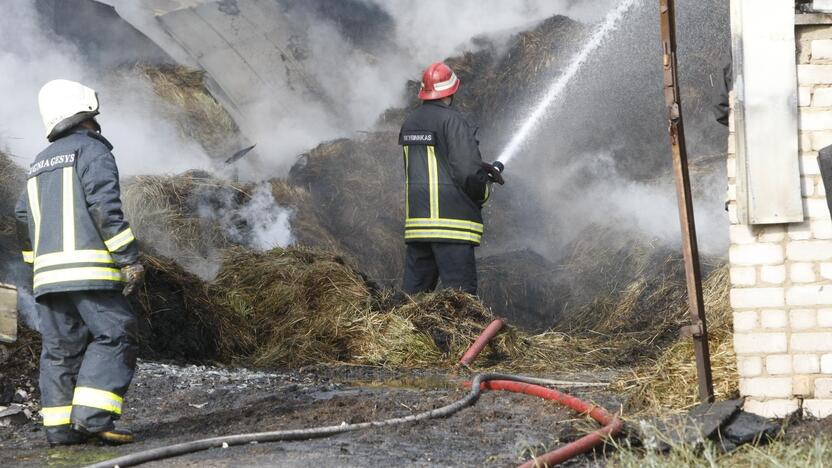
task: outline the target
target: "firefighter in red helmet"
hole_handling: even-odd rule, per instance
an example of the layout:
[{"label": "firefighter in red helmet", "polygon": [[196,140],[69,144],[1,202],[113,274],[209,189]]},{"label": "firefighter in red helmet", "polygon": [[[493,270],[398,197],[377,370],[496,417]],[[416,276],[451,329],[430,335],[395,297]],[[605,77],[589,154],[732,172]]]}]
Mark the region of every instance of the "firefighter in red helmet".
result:
[{"label": "firefighter in red helmet", "polygon": [[480,153],[476,127],[452,107],[453,97],[460,87],[460,80],[449,66],[440,61],[429,66],[424,73],[419,96],[423,103],[409,114],[401,128],[399,142],[402,147],[406,177],[406,213],[405,230],[406,256],[403,290],[410,294],[433,291],[441,278],[443,287],[457,289],[474,295],[477,291],[477,277],[474,248],[480,244],[483,234],[482,206],[489,199],[491,182],[504,183],[500,171],[491,164],[484,163]]}]

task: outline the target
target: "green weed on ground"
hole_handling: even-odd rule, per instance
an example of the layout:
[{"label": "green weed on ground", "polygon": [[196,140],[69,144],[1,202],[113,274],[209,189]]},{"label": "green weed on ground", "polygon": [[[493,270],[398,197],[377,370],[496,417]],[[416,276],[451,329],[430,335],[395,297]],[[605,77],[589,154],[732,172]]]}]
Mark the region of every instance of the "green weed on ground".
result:
[{"label": "green weed on ground", "polygon": [[686,445],[674,445],[669,453],[660,453],[639,448],[630,447],[625,444],[619,445],[617,450],[608,455],[607,466],[623,468],[732,467],[820,468],[832,467],[832,437],[825,435],[819,435],[813,439],[791,440],[781,437],[763,446],[745,445],[730,453],[723,453],[714,443],[707,441],[700,446]]}]

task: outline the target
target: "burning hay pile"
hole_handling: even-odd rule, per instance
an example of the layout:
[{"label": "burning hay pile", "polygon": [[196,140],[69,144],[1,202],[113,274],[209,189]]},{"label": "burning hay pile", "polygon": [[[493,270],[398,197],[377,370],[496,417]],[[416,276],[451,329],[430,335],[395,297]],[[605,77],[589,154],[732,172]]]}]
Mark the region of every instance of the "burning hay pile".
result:
[{"label": "burning hay pile", "polygon": [[[193,358],[214,359],[230,363],[267,367],[294,367],[320,362],[360,364],[396,367],[431,367],[451,365],[494,317],[474,298],[457,292],[446,292],[410,298],[378,289],[361,274],[335,255],[303,248],[277,249],[259,254],[239,247],[223,251],[223,263],[215,280],[209,284],[169,262],[150,256],[145,259],[149,269],[148,284],[137,300],[145,323],[145,344],[149,355],[162,356],[172,353]],[[518,353],[520,335],[511,331],[483,356],[487,360]],[[204,350],[205,356],[193,356],[199,350]]]},{"label": "burning hay pile", "polygon": [[[668,409],[682,410],[691,407],[699,403],[696,368],[692,339],[680,339],[671,343],[658,356],[639,363],[631,373],[616,383],[616,388],[631,396],[630,404],[632,409],[643,411],[652,411]],[[732,321],[732,312],[729,300],[730,282],[728,276],[729,269],[726,265],[714,270],[703,283],[704,303],[708,322],[710,350],[716,400],[735,398],[738,392],[737,381],[736,356],[733,350]]]}]

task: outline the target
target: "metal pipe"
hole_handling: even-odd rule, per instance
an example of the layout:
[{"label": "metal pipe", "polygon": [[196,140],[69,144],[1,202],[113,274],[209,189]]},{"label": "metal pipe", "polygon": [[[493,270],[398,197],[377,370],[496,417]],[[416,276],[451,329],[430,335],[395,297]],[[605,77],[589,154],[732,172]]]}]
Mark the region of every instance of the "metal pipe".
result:
[{"label": "metal pipe", "polygon": [[699,394],[701,402],[714,402],[714,396],[707,327],[703,299],[700,267],[687,157],[677,65],[675,11],[675,0],[660,0],[661,34],[663,53],[664,94],[668,115],[668,121],[681,230],[689,309],[693,324],[683,329],[683,333],[693,337],[697,368]]}]

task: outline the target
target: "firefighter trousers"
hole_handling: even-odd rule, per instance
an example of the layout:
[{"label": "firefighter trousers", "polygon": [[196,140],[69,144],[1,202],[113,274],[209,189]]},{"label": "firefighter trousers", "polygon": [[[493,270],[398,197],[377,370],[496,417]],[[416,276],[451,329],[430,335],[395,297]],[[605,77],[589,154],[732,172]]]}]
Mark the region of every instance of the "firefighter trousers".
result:
[{"label": "firefighter trousers", "polygon": [[118,291],[80,291],[48,294],[38,299],[42,345],[40,380],[43,419],[47,437],[51,443],[65,442],[73,437],[72,426],[94,433],[113,429],[115,420],[121,416],[123,398],[133,377],[137,356],[137,320],[126,298]]},{"label": "firefighter trousers", "polygon": [[475,253],[475,248],[473,244],[433,242],[412,242],[407,244],[403,290],[409,294],[434,291],[440,278],[444,288],[457,289],[473,295],[477,294],[477,277]]}]

